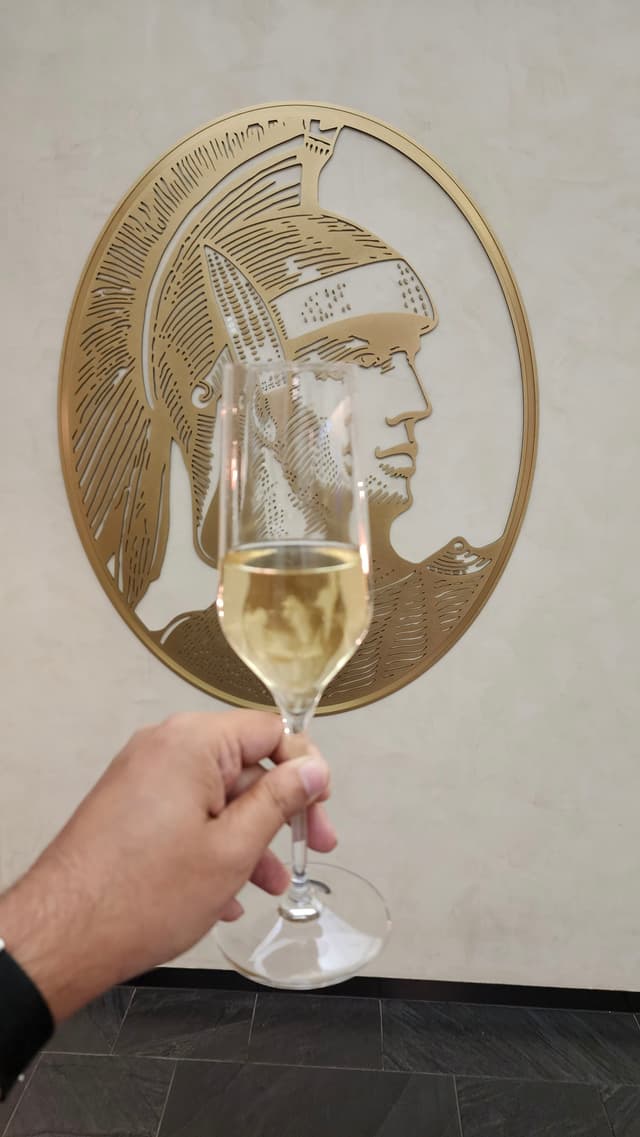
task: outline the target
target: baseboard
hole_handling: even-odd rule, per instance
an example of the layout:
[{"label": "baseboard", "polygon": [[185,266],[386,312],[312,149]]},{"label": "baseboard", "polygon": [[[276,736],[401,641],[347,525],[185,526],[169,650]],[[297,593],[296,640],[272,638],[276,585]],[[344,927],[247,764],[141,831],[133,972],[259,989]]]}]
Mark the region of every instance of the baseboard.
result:
[{"label": "baseboard", "polygon": [[[640,1012],[640,993],[602,990],[542,987],[391,978],[358,977],[333,987],[301,994],[326,997],[349,996],[376,998],[518,1006],[572,1010],[590,1010],[624,1012]],[[143,987],[257,991],[264,990],[233,971],[224,970],[171,967],[161,967],[130,980],[130,985]]]}]

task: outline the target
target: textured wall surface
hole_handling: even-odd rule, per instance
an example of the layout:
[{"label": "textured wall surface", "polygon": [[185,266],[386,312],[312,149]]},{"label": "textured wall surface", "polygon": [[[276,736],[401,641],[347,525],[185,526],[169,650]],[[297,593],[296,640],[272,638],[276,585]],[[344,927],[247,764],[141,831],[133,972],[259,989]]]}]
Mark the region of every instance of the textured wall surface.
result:
[{"label": "textured wall surface", "polygon": [[[367,708],[317,722],[315,733],[334,766],[340,862],[375,879],[392,906],[396,931],[375,973],[426,978],[640,988],[640,935],[635,898],[640,867],[637,689],[639,616],[637,581],[639,203],[637,42],[640,10],[633,0],[451,2],[448,6],[403,0],[391,6],[283,0],[92,2],[16,0],[0,3],[0,109],[4,164],[0,185],[3,396],[0,457],[3,641],[0,761],[0,884],[9,883],[46,842],[134,727],[178,709],[211,707],[211,701],[162,666],[126,628],[98,586],[72,524],[60,471],[56,426],[57,367],[67,313],[86,254],[117,201],[147,165],[196,126],[242,106],[282,99],[312,99],[356,107],[407,131],[455,173],[493,225],[515,271],[531,321],[540,374],[541,430],[537,475],[524,529],[499,587],[467,634],[432,671],[398,693]],[[363,201],[353,178],[332,174],[334,201],[370,226],[391,224],[392,166],[387,185]],[[410,214],[396,209],[389,240],[429,252],[429,242],[411,230]],[[479,471],[480,499],[501,508],[488,458]],[[447,468],[447,444],[433,414],[433,469]],[[413,526],[403,519],[396,538],[406,556],[420,555]],[[429,499],[427,482],[420,508],[434,534],[448,523]],[[188,956],[194,965],[221,965],[207,940]],[[480,400],[488,425],[514,407]],[[455,362],[455,346],[443,336],[439,350]],[[460,371],[474,362],[459,352]]]}]

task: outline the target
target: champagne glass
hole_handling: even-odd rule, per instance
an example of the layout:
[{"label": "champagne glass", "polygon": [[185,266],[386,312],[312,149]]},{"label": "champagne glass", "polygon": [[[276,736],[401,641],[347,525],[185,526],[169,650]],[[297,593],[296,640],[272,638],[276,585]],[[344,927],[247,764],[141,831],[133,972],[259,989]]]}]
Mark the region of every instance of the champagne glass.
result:
[{"label": "champagne glass", "polygon": [[[371,616],[368,516],[364,486],[359,476],[354,407],[354,365],[266,362],[227,365],[223,383],[218,613],[222,630],[231,647],[265,684],[282,714],[285,732],[294,734],[305,731],[326,685],[352,655],[366,634]],[[355,974],[378,953],[390,929],[388,913],[381,895],[365,879],[331,864],[308,866],[306,813],[293,819],[290,892],[278,902],[250,884],[240,897],[246,913],[235,923],[218,925],[217,940],[227,960],[240,972],[268,986],[301,989],[327,986]]]}]

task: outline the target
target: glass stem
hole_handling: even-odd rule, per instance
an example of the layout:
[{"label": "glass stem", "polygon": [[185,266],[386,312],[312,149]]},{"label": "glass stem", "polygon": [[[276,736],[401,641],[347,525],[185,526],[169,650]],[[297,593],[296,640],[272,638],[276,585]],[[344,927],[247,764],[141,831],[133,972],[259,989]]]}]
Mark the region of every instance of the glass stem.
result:
[{"label": "glass stem", "polygon": [[307,812],[303,811],[293,817],[291,824],[292,836],[292,887],[303,889],[307,886],[307,860],[308,850],[307,827]]},{"label": "glass stem", "polygon": [[[280,907],[281,914],[290,920],[305,921],[317,918],[320,913],[321,907],[307,874],[308,841],[307,832],[307,812],[303,811],[292,818],[291,823],[292,845],[292,876],[289,892]],[[283,719],[285,734],[293,735],[305,732],[312,710],[303,714],[293,715],[283,714]]]}]

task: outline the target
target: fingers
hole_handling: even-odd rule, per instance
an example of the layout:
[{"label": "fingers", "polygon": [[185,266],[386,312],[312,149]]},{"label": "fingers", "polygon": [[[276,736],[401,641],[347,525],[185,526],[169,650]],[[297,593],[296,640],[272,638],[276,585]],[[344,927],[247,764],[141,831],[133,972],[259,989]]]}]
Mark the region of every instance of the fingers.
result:
[{"label": "fingers", "polygon": [[241,917],[244,913],[244,908],[236,898],[229,900],[220,913],[217,919],[223,922],[233,922]]},{"label": "fingers", "polygon": [[165,739],[173,743],[177,747],[215,759],[223,773],[238,775],[243,766],[253,765],[278,749],[283,732],[282,722],[277,714],[269,712],[239,710],[222,713],[178,713],[171,716],[157,729]]},{"label": "fingers", "polygon": [[[308,842],[311,849],[318,852],[326,853],[332,851],[337,843],[337,834],[325,810],[321,804],[314,804],[308,808]],[[260,766],[255,766],[243,771],[228,794],[228,800],[233,800],[243,794],[260,779],[266,775],[267,771]],[[322,797],[323,801],[328,795],[328,790]]]},{"label": "fingers", "polygon": [[269,771],[244,793],[229,804],[220,816],[211,820],[212,851],[217,858],[224,858],[231,880],[238,881],[233,891],[249,877],[278,830],[296,813],[303,810],[329,791],[329,769],[321,757],[291,759]]},{"label": "fingers", "polygon": [[317,749],[311,741],[306,733],[290,734],[283,732],[279,740],[271,755],[274,762],[278,764],[298,757],[302,757],[313,752],[318,753]]},{"label": "fingers", "polygon": [[330,852],[337,846],[337,836],[336,831],[324,808],[321,804],[314,804],[309,808],[307,817],[308,835],[308,844],[312,850],[322,853]]},{"label": "fingers", "polygon": [[[304,756],[320,757],[320,752],[305,734],[285,735],[281,720],[276,713],[253,711],[232,711],[224,713],[179,713],[171,716],[157,728],[150,728],[170,750],[203,761],[211,776],[210,807],[212,813],[218,814],[227,800],[231,800],[251,785],[253,779],[250,772],[257,769],[261,760],[270,757],[276,765]],[[319,849],[324,850],[328,841],[334,840],[319,821],[318,833]],[[328,795],[328,787],[319,799],[324,801]]]},{"label": "fingers", "polygon": [[[283,727],[281,719],[276,713],[264,711],[237,710],[214,716],[202,716],[206,718],[216,718],[216,724],[211,726],[211,733],[231,750],[239,750],[241,766],[250,766],[271,755],[279,747],[283,734]],[[222,743],[218,742],[219,750]]]},{"label": "fingers", "polygon": [[270,755],[274,763],[278,765],[295,758],[307,756],[320,756],[320,752],[306,733],[292,734],[287,734],[283,731],[276,745]]},{"label": "fingers", "polygon": [[227,794],[227,801],[229,802],[234,800],[254,785],[268,771],[259,764],[242,770],[235,782],[229,788]]},{"label": "fingers", "polygon": [[290,882],[290,874],[281,861],[271,850],[267,849],[260,858],[250,878],[252,883],[272,895],[280,895],[286,891]]}]

